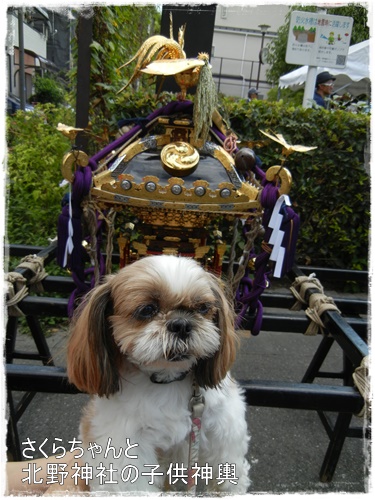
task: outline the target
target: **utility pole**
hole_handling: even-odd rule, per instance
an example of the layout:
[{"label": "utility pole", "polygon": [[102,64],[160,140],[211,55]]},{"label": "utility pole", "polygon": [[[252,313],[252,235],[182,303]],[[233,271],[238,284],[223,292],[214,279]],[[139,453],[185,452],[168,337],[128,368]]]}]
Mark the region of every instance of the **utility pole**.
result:
[{"label": "utility pole", "polygon": [[257,79],[256,86],[258,90],[259,88],[261,66],[263,63],[262,53],[264,45],[264,41],[267,30],[271,27],[268,25],[264,24],[257,26],[260,28],[262,35],[260,52],[259,53],[259,65]]},{"label": "utility pole", "polygon": [[[76,103],[76,127],[84,129],[88,127],[89,108],[90,100],[90,79],[91,51],[90,46],[92,42],[93,20],[92,13],[86,11],[82,11],[79,16],[77,29],[78,49],[77,74]],[[78,132],[75,143],[78,148],[86,152],[88,147],[88,138],[86,133]]]},{"label": "utility pole", "polygon": [[24,16],[23,7],[18,8],[18,26],[19,48],[19,85],[20,107],[21,111],[25,111],[26,104],[26,100],[25,75],[25,64],[24,41]]}]

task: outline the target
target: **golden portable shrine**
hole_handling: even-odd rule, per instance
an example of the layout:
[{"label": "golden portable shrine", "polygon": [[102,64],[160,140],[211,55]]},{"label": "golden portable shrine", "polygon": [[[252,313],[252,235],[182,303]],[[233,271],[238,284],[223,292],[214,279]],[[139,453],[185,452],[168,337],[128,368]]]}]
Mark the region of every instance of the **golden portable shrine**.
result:
[{"label": "golden portable shrine", "polygon": [[[238,276],[229,270],[229,279],[241,318],[249,308],[248,293],[259,309],[259,295],[266,285],[271,268],[275,276],[281,276],[293,260],[299,220],[293,211],[287,195],[291,186],[291,175],[283,165],[272,166],[264,172],[259,159],[252,149],[238,147],[238,138],[218,112],[216,91],[207,54],[200,54],[194,59],[187,59],[183,50],[184,26],[179,31],[179,41],[157,35],[148,39],[129,63],[137,61],[133,75],[125,87],[142,73],[161,78],[173,76],[181,89],[176,99],[139,121],[135,117],[133,126],[117,139],[90,158],[81,151],[73,150],[65,155],[62,167],[64,178],[71,183],[71,193],[59,220],[59,264],[72,270],[78,288],[71,305],[105,274],[111,272],[113,247],[117,239],[121,268],[146,255],[161,253],[192,257],[207,269],[221,276],[223,259],[229,247],[233,259],[236,237],[230,242],[223,241],[222,225],[229,222],[238,231],[236,224],[241,221],[241,236],[246,242]],[[79,130],[60,124],[58,129],[72,139]],[[260,254],[255,254],[254,239],[264,233]],[[197,86],[194,102],[186,99],[187,88]],[[284,142],[285,157],[294,150]],[[261,270],[257,272],[256,260],[260,256]],[[282,136],[273,137],[264,133],[278,142],[283,140]],[[106,260],[100,248],[105,243]],[[249,271],[254,272],[254,278],[249,278]],[[261,277],[257,286],[256,272]]]}]

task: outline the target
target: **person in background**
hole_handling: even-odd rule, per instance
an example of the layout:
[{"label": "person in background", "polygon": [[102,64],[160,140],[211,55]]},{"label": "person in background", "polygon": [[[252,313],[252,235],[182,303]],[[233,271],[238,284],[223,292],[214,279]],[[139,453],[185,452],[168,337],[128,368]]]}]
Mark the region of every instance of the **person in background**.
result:
[{"label": "person in background", "polygon": [[321,106],[327,109],[327,100],[330,96],[332,94],[334,85],[335,77],[328,72],[329,71],[325,71],[317,74],[314,96],[313,98],[317,105]]},{"label": "person in background", "polygon": [[259,93],[257,89],[253,87],[249,89],[248,94],[248,101],[255,100],[253,99],[258,99],[258,95]]}]

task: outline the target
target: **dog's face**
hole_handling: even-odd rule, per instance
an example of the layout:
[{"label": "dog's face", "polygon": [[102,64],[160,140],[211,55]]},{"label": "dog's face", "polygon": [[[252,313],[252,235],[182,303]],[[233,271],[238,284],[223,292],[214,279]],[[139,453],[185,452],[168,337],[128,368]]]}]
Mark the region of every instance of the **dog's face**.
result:
[{"label": "dog's face", "polygon": [[141,259],[108,278],[91,292],[75,318],[68,348],[68,371],[71,381],[84,391],[107,396],[119,390],[119,375],[124,366],[130,366],[134,369],[146,372],[157,382],[170,382],[194,368],[198,383],[203,386],[214,387],[223,379],[234,359],[235,351],[235,337],[232,311],[225,297],[218,279],[206,272],[194,260],[169,256],[155,256]]},{"label": "dog's face", "polygon": [[220,334],[214,322],[220,304],[213,291],[206,273],[191,260],[159,257],[146,259],[131,267],[131,273],[121,273],[113,279],[112,288],[114,307],[114,314],[111,318],[114,339],[121,352],[134,364],[143,369],[155,371],[165,370],[170,371],[182,371],[187,370],[200,359],[210,358],[218,349],[220,344]]}]

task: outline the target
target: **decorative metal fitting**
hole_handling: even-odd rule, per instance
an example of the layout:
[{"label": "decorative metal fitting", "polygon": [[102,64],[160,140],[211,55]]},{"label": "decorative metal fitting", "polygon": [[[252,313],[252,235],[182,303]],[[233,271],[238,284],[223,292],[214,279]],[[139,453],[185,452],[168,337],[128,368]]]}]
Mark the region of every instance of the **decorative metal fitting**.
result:
[{"label": "decorative metal fitting", "polygon": [[182,190],[182,187],[180,185],[176,184],[171,187],[171,192],[176,195],[177,195],[181,194]]},{"label": "decorative metal fitting", "polygon": [[154,192],[156,189],[156,184],[153,182],[147,182],[147,184],[145,186],[146,191],[150,192]]},{"label": "decorative metal fitting", "polygon": [[121,185],[122,189],[127,190],[131,189],[132,185],[132,183],[128,180],[123,180],[121,183]]},{"label": "decorative metal fitting", "polygon": [[203,197],[206,192],[206,189],[202,186],[197,186],[194,191],[196,195],[201,197],[202,195]]},{"label": "decorative metal fitting", "polygon": [[231,195],[231,191],[227,188],[225,188],[220,191],[220,193],[221,197],[226,198],[230,197]]}]

